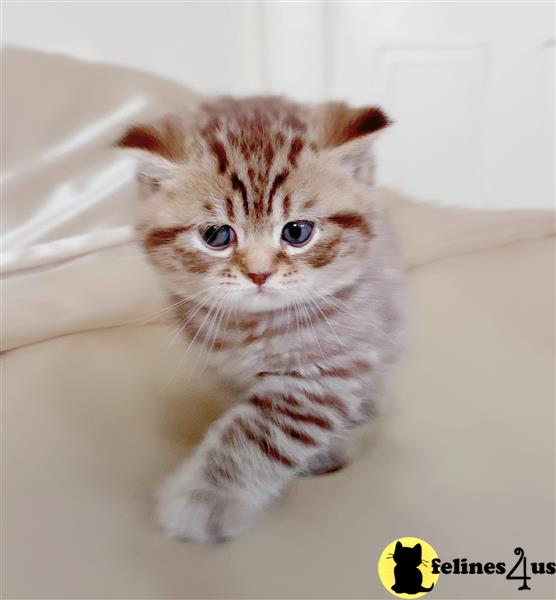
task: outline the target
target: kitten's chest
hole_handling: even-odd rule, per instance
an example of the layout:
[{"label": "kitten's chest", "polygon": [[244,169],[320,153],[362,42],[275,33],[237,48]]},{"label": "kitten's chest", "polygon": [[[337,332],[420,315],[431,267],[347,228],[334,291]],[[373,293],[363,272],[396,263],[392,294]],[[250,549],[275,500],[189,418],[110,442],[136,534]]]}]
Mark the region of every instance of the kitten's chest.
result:
[{"label": "kitten's chest", "polygon": [[203,364],[210,365],[222,379],[233,381],[241,387],[250,385],[263,372],[283,373],[287,372],[312,373],[316,370],[328,371],[340,368],[345,369],[347,364],[356,364],[363,359],[377,363],[395,341],[392,330],[397,328],[395,318],[389,319],[385,317],[396,314],[396,303],[389,301],[387,305],[369,301],[366,294],[360,293],[340,302],[295,308],[298,310],[279,310],[272,314],[254,314],[234,315],[214,324],[201,324],[185,331],[191,336],[194,344],[204,352]]},{"label": "kitten's chest", "polygon": [[209,359],[212,365],[223,377],[247,382],[251,382],[262,372],[273,372],[280,373],[294,371],[301,371],[308,366],[319,364],[325,366],[332,358],[337,359],[343,354],[348,352],[353,342],[352,332],[344,329],[342,333],[330,321],[306,320],[299,319],[294,315],[281,315],[281,318],[265,321],[243,332],[242,336],[237,337],[232,333],[228,339],[229,347],[224,352],[213,352]]},{"label": "kitten's chest", "polygon": [[287,328],[272,326],[249,330],[222,352],[213,352],[209,358],[211,364],[221,372],[228,373],[236,378],[243,373],[247,377],[254,377],[262,371],[282,371],[294,368],[300,364],[304,353],[315,343],[314,338],[309,340],[304,332],[298,333],[288,332]]}]

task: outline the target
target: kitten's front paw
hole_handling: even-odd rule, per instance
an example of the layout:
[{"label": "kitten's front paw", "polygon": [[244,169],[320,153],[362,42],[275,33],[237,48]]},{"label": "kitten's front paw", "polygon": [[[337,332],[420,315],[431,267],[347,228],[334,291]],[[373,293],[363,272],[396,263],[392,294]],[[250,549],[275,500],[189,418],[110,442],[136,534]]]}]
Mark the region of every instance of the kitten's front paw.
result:
[{"label": "kitten's front paw", "polygon": [[178,472],[165,483],[159,491],[157,508],[158,520],[168,535],[189,540],[212,543],[225,541],[241,533],[251,525],[258,510],[243,498],[233,495],[230,491],[214,487],[203,481],[193,482],[182,472]]},{"label": "kitten's front paw", "polygon": [[346,467],[350,464],[351,460],[347,452],[343,446],[339,446],[327,450],[315,456],[309,461],[304,470],[300,472],[300,476],[319,476],[334,473]]}]

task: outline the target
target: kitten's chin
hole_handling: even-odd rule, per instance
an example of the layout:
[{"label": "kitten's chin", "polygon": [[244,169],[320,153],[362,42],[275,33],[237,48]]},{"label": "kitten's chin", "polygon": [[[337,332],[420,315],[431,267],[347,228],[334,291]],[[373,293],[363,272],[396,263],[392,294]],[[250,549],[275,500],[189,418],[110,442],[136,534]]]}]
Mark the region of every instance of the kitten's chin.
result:
[{"label": "kitten's chin", "polygon": [[279,309],[283,307],[285,301],[283,294],[276,290],[272,289],[265,289],[261,290],[253,289],[249,289],[234,295],[234,301],[237,307],[243,311],[252,312],[260,312]]}]

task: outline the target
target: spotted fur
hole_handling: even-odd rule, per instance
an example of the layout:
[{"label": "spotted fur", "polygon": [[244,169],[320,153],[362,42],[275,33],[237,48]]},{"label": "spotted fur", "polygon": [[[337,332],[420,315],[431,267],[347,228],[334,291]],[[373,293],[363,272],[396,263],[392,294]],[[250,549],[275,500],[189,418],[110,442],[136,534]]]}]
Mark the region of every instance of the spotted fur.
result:
[{"label": "spotted fur", "polygon": [[[181,332],[221,377],[234,381],[239,392],[235,406],[213,425],[194,454],[161,489],[158,512],[162,525],[172,535],[203,541],[223,540],[238,534],[298,474],[330,472],[345,464],[343,445],[351,429],[372,415],[385,371],[399,351],[402,330],[400,304],[402,280],[394,241],[373,186],[373,163],[370,150],[374,133],[389,124],[380,108],[352,109],[345,104],[300,105],[277,98],[219,99],[202,104],[194,112],[153,124],[133,126],[119,142],[139,154],[139,176],[157,184],[144,187],[137,230],[149,257],[170,293]],[[288,221],[308,221],[315,224],[314,235],[304,246],[294,248],[279,237]],[[200,240],[204,229],[227,224],[235,230],[235,242],[223,251],[209,248]]]}]

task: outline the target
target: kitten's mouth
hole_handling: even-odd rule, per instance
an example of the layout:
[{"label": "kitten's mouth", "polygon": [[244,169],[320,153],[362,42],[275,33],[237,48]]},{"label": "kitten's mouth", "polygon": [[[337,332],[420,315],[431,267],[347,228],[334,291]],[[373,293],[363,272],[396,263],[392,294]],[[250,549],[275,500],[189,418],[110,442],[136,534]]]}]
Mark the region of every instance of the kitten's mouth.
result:
[{"label": "kitten's mouth", "polygon": [[278,286],[271,286],[263,285],[261,286],[251,286],[238,291],[235,297],[239,303],[246,302],[251,306],[259,308],[262,307],[280,308],[286,305],[292,306],[299,302],[304,302],[304,296],[302,289],[300,294],[295,294],[292,301],[292,294],[288,288],[282,288]]},{"label": "kitten's mouth", "polygon": [[265,285],[258,285],[251,287],[249,290],[250,295],[263,296],[267,296],[274,295],[275,291],[271,288],[270,288]]},{"label": "kitten's mouth", "polygon": [[247,296],[255,301],[269,301],[276,298],[277,294],[277,290],[268,287],[263,285],[254,287],[248,290]]},{"label": "kitten's mouth", "polygon": [[263,287],[253,286],[246,289],[245,288],[236,296],[235,303],[242,310],[260,312],[260,311],[275,310],[282,307],[284,302],[283,294],[281,290],[273,287],[261,286]]}]

